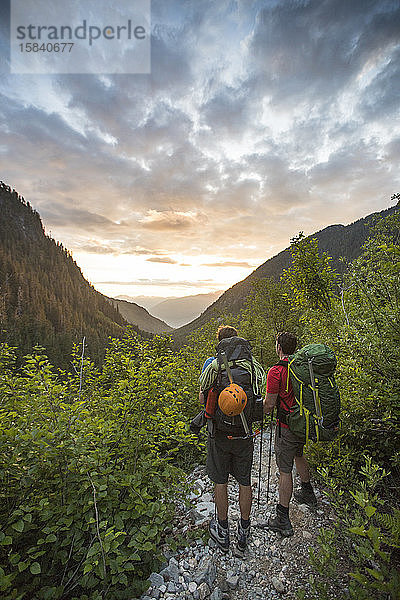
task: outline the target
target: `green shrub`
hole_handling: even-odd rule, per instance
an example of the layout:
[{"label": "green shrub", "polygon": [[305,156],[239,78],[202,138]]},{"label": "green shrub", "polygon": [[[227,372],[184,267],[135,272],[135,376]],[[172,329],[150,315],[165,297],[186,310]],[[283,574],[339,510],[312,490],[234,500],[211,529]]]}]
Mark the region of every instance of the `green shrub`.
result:
[{"label": "green shrub", "polygon": [[16,374],[13,369],[13,350],[2,345],[0,356],[1,383],[0,480],[0,589],[5,600],[30,597],[40,600],[63,598],[103,598],[106,593],[115,598],[129,598],[146,588],[146,579],[159,558],[165,527],[173,515],[173,502],[182,490],[185,474],[182,468],[198,458],[202,448],[188,431],[187,423],[197,401],[195,389],[191,384],[182,385],[188,366],[181,355],[172,353],[167,339],[141,340],[131,332],[124,339],[112,341],[100,371],[76,349],[72,358],[75,374],[57,373],[40,350],[26,358],[22,373]]}]

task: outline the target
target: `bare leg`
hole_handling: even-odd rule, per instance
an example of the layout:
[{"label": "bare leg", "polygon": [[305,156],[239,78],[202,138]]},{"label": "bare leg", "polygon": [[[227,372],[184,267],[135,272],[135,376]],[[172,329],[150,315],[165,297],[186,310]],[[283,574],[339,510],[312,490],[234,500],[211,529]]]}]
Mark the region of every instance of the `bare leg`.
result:
[{"label": "bare leg", "polygon": [[279,502],[283,507],[288,507],[292,495],[293,487],[292,473],[286,473],[280,472],[279,485]]},{"label": "bare leg", "polygon": [[243,520],[248,520],[250,516],[251,509],[252,503],[252,490],[251,486],[244,486],[239,483],[239,504],[240,508],[241,516]]},{"label": "bare leg", "polygon": [[218,518],[222,521],[226,520],[228,512],[228,502],[227,483],[225,484],[215,484],[214,492],[215,496],[215,503],[217,508],[217,512]]},{"label": "bare leg", "polygon": [[302,457],[295,457],[296,468],[302,482],[305,483],[310,481],[310,472],[309,468],[308,463],[304,456],[300,456]]}]

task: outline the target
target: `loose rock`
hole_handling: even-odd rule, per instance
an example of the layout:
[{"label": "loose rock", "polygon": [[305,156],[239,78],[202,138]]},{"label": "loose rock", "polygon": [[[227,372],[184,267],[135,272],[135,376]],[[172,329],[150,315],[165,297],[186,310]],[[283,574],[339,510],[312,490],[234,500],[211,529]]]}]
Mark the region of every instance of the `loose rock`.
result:
[{"label": "loose rock", "polygon": [[276,577],[273,577],[272,579],[272,583],[274,587],[279,593],[283,593],[285,591],[285,587],[282,581]]},{"label": "loose rock", "polygon": [[203,582],[198,588],[199,600],[205,600],[210,594],[210,589],[207,583]]}]

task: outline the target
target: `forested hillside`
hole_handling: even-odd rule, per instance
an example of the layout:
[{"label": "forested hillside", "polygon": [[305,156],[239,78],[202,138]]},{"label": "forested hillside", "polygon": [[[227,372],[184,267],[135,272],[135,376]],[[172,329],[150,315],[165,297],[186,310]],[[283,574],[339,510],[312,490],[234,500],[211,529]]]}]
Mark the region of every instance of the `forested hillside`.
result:
[{"label": "forested hillside", "polygon": [[102,359],[108,336],[117,336],[122,334],[126,322],[116,308],[87,282],[70,254],[62,245],[46,235],[38,213],[16,192],[1,182],[0,194],[0,339],[17,348],[19,355],[29,353],[36,344],[44,345],[51,360],[58,365],[65,365],[74,343],[80,343],[85,335],[89,354],[98,361]]},{"label": "forested hillside", "polygon": [[136,303],[120,299],[109,298],[109,301],[118,309],[120,313],[128,323],[136,325],[143,331],[154,333],[169,333],[173,328],[159,318],[153,316],[144,308],[136,304]]},{"label": "forested hillside", "polygon": [[[147,341],[128,331],[124,339],[114,339],[100,368],[78,348],[71,358],[75,368],[70,374],[57,371],[42,354],[27,357],[19,369],[13,352],[4,342],[0,347],[0,393],[2,426],[0,430],[0,590],[4,599],[33,598],[40,600],[77,600],[132,599],[148,587],[146,579],[179,544],[202,543],[204,529],[191,526],[191,539],[174,535],[171,523],[178,500],[189,496],[185,478],[193,463],[202,460],[205,436],[198,439],[187,430],[190,419],[198,410],[198,376],[205,357],[214,354],[217,320],[212,320],[191,336],[189,344],[175,353],[168,338],[159,336]],[[398,600],[400,593],[399,561],[400,531],[399,489],[400,469],[400,213],[396,210],[375,224],[361,252],[343,275],[337,272],[330,257],[319,250],[317,239],[298,236],[291,245],[291,264],[278,279],[260,279],[241,314],[225,315],[225,323],[236,325],[241,335],[252,340],[255,353],[267,368],[276,362],[275,339],[278,330],[296,331],[301,346],[311,342],[324,342],[334,350],[338,363],[336,377],[342,397],[342,432],[332,444],[309,443],[306,451],[313,467],[313,477],[318,479],[333,510],[332,526],[319,531],[320,550],[309,553],[313,574],[308,587],[296,590],[299,600]]]},{"label": "forested hillside", "polygon": [[[246,278],[242,281],[235,284],[220,296],[220,298],[204,311],[198,318],[176,330],[173,335],[174,339],[181,341],[186,339],[191,332],[201,327],[211,319],[226,311],[236,314],[244,307],[247,299],[258,280],[268,278],[279,280],[283,270],[290,265],[292,258],[290,250],[285,249],[261,265]],[[338,273],[342,273],[345,269],[346,262],[342,262],[342,258],[349,262],[358,257],[362,250],[362,246],[369,234],[369,226],[374,220],[376,216],[385,217],[395,212],[395,206],[379,213],[375,213],[346,226],[342,225],[332,225],[310,236],[318,241],[318,247],[321,252],[327,252],[332,259],[332,265]]]}]

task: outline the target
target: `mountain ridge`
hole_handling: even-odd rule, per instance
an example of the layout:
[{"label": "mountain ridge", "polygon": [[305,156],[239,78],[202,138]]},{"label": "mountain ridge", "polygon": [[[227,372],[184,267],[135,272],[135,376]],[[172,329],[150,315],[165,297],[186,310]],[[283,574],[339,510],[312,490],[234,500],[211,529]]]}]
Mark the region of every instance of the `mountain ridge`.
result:
[{"label": "mountain ridge", "polygon": [[198,316],[220,296],[223,292],[219,291],[217,292],[205,293],[186,296],[165,300],[154,306],[150,309],[150,313],[157,317],[162,319],[169,323],[172,327],[176,328],[184,325],[190,322]]},{"label": "mountain ridge", "polygon": [[[82,271],[64,246],[46,234],[38,212],[14,189],[0,181],[0,208],[1,212],[0,227],[0,340],[16,348],[19,356],[30,353],[35,345],[43,346],[52,363],[65,368],[70,368],[70,355],[74,344],[79,344],[86,337],[85,347],[89,356],[100,364],[102,360],[109,336],[120,337],[128,324],[116,308],[84,278]],[[139,327],[133,326],[136,331],[140,332]]]},{"label": "mountain ridge", "polygon": [[[253,281],[267,277],[277,279],[285,268],[289,267],[291,260],[289,246],[263,263],[244,279],[230,287],[211,305],[198,317],[189,323],[175,330],[172,335],[178,343],[182,343],[190,333],[201,327],[210,319],[218,316],[225,311],[236,314],[244,307],[246,298],[251,291]],[[345,266],[339,258],[343,257],[350,261],[357,257],[361,252],[361,246],[367,240],[369,225],[376,216],[386,216],[397,210],[398,206],[393,206],[386,209],[372,213],[347,225],[339,224],[333,224],[305,237],[312,238],[317,238],[320,251],[327,252],[332,258],[334,268],[340,273],[344,272]]]},{"label": "mountain ridge", "polygon": [[120,299],[112,298],[107,299],[116,307],[118,307],[119,312],[128,323],[135,324],[143,331],[156,334],[167,333],[173,331],[173,328],[162,320],[153,315],[145,308],[135,303]]}]

